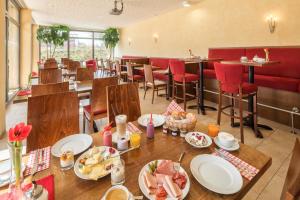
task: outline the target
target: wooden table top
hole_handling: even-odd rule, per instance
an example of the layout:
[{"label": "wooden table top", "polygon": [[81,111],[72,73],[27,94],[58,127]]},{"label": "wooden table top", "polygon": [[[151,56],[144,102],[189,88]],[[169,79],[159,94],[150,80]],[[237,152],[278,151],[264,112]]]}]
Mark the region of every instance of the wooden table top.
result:
[{"label": "wooden table top", "polygon": [[215,62],[221,61],[224,59],[220,58],[202,58],[204,59],[198,58],[193,58],[195,59],[191,58],[186,58],[188,59],[182,59],[185,63],[186,64],[202,63]]},{"label": "wooden table top", "polygon": [[[260,170],[258,174],[250,181],[244,178],[243,179],[243,186],[240,192],[232,195],[220,195],[210,191],[200,185],[192,175],[190,169],[190,163],[192,158],[200,154],[211,154],[214,150],[214,143],[211,147],[203,149],[198,149],[191,146],[182,138],[163,134],[161,128],[155,130],[155,139],[146,139],[145,129],[139,126],[139,128],[143,131],[140,148],[126,153],[121,156],[125,161],[126,165],[126,181],[124,185],[135,195],[142,195],[138,185],[138,176],[143,166],[152,160],[161,159],[168,159],[176,161],[184,150],[186,153],[182,161],[182,166],[188,174],[191,184],[190,190],[186,199],[241,199],[259,179],[271,165],[272,159],[268,156],[247,145],[240,144],[240,150],[233,152],[234,155],[254,166]],[[111,187],[111,180],[109,175],[96,181],[88,180],[83,180],[77,177],[72,169],[67,171],[60,171],[59,158],[51,157],[51,163],[50,168],[37,174],[35,178],[40,178],[54,173],[55,181],[55,195],[56,199],[99,199],[104,195],[105,191]],[[93,140],[93,145],[97,146],[102,145],[102,137],[97,133],[92,134]]]},{"label": "wooden table top", "polygon": [[[69,89],[71,90],[69,91],[76,91],[78,94],[90,92],[92,91],[92,81],[81,81],[76,83],[76,87],[75,87],[71,85],[70,85]],[[27,102],[28,100],[28,98],[32,95],[18,96],[16,95],[13,100],[14,105],[15,104],[18,103]]]},{"label": "wooden table top", "polygon": [[221,61],[221,63],[226,64],[238,64],[246,66],[248,66],[261,67],[271,65],[278,64],[281,62],[279,61],[268,61],[264,63],[260,63],[252,61],[253,60],[246,62],[242,62],[238,60],[233,60],[235,61]]}]

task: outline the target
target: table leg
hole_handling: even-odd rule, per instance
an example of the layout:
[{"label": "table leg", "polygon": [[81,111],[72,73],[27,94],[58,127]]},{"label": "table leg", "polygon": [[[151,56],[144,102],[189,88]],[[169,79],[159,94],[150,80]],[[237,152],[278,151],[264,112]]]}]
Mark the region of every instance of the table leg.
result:
[{"label": "table leg", "polygon": [[172,75],[170,69],[168,71],[168,77],[167,92],[166,98],[168,101],[171,97],[172,91]]},{"label": "table leg", "polygon": [[[199,62],[199,75],[200,79],[199,84],[199,96],[197,100],[197,103],[199,103],[200,110],[202,114],[202,115],[206,115],[205,108],[211,109],[212,110],[216,110],[216,108],[208,106],[205,106],[204,103],[204,64],[203,62]],[[189,109],[196,109],[199,107],[196,105],[191,105],[193,106],[188,106]],[[199,102],[198,100],[199,98]]]}]

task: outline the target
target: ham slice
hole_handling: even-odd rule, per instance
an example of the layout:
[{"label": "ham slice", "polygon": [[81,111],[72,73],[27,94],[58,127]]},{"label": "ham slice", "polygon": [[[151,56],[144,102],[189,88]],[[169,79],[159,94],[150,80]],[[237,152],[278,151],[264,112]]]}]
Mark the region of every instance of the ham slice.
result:
[{"label": "ham slice", "polygon": [[156,177],[152,175],[148,172],[145,172],[144,175],[145,179],[147,184],[146,184],[148,188],[152,189],[156,189],[157,187],[157,182]]},{"label": "ham slice", "polygon": [[159,185],[163,185],[163,183],[166,175],[167,177],[168,175],[156,173],[155,176],[156,176],[157,184]]},{"label": "ham slice", "polygon": [[[168,194],[169,194],[168,192],[169,189],[169,193],[170,191],[172,195],[171,196],[175,198],[180,198],[182,196],[182,192],[178,185],[173,182],[171,177],[167,176],[166,175],[164,184],[166,184],[166,188],[165,188]],[[168,190],[166,189],[168,188]]]},{"label": "ham slice", "polygon": [[156,189],[152,189],[148,187],[146,179],[144,175],[143,174],[143,178],[144,184],[148,194],[151,195],[155,194],[156,193]]},{"label": "ham slice", "polygon": [[177,171],[175,171],[173,162],[170,160],[165,160],[163,161],[157,166],[156,173],[161,174],[167,175],[169,176],[173,176],[173,174]]}]

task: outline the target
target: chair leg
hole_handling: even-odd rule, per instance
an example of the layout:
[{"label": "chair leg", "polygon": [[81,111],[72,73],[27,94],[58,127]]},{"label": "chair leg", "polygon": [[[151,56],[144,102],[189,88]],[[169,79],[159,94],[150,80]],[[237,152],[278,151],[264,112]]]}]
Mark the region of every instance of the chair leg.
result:
[{"label": "chair leg", "polygon": [[145,87],[144,94],[144,99],[145,99],[148,87]]},{"label": "chair leg", "polygon": [[173,79],[172,88],[172,98],[174,101],[175,95],[175,83]]},{"label": "chair leg", "polygon": [[183,95],[184,107],[184,111],[186,111],[186,84],[184,79],[183,84]]},{"label": "chair leg", "polygon": [[83,133],[85,133],[85,128],[86,118],[84,112],[83,113]]},{"label": "chair leg", "polygon": [[232,93],[231,98],[231,108],[230,112],[231,118],[231,127],[235,126],[234,125],[234,98],[232,97],[234,97]]},{"label": "chair leg", "polygon": [[155,92],[155,88],[153,88],[152,95],[152,105],[154,102],[154,98]]},{"label": "chair leg", "polygon": [[241,143],[244,143],[244,139],[243,124],[243,107],[242,94],[240,94],[239,97],[239,113],[240,127],[240,131]]},{"label": "chair leg", "polygon": [[222,105],[222,96],[223,94],[221,90],[219,92],[219,100],[218,109],[217,124],[220,125],[221,119]]},{"label": "chair leg", "polygon": [[90,133],[94,133],[93,122],[95,121],[91,118],[89,122],[89,129]]},{"label": "chair leg", "polygon": [[254,130],[256,134],[258,130],[257,125],[257,94],[253,96],[253,104],[254,104],[253,106],[254,110],[253,108],[254,115],[253,113],[254,123]]}]

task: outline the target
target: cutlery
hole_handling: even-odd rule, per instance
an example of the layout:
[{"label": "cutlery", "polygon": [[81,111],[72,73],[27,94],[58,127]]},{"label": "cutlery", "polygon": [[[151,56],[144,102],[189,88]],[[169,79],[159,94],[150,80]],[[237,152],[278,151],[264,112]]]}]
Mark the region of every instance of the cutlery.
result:
[{"label": "cutlery", "polygon": [[179,160],[178,158],[178,162],[174,162],[174,168],[178,171],[179,171],[181,164],[183,158],[185,154],[185,152],[182,152],[180,155]]}]

